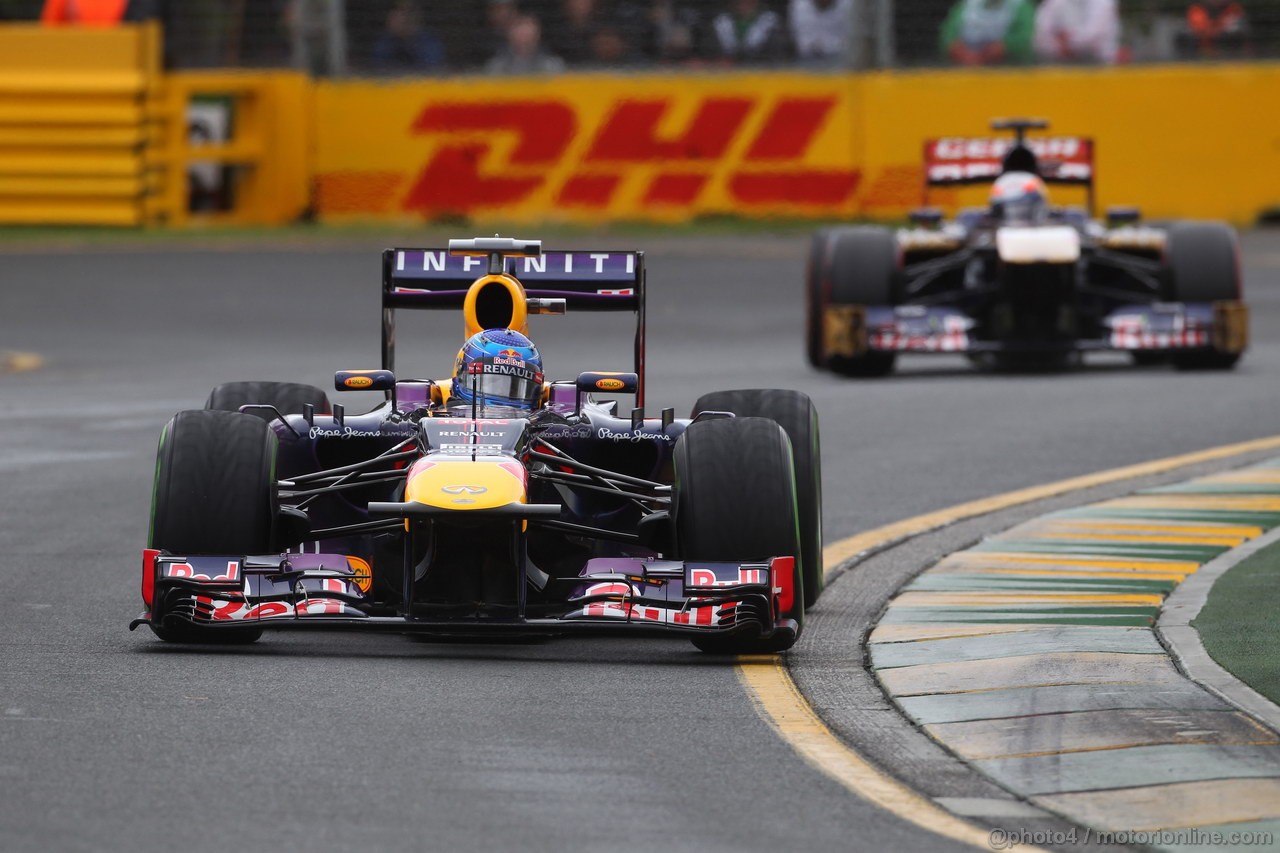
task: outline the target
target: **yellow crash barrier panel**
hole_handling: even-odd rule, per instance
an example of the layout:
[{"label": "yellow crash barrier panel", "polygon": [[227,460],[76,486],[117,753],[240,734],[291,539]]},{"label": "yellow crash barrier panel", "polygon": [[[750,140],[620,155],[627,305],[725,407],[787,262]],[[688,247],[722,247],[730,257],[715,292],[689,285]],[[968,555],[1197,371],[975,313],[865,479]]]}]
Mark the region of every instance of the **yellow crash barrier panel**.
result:
[{"label": "yellow crash barrier panel", "polygon": [[151,107],[160,72],[160,32],[154,24],[113,28],[49,28],[28,24],[0,25],[0,224],[142,225],[147,219],[147,199],[152,187],[145,150],[153,122],[159,119]]},{"label": "yellow crash barrier panel", "polygon": [[[165,192],[157,213],[173,225],[200,223],[247,225],[281,225],[297,220],[310,205],[311,83],[304,73],[294,72],[183,71],[165,76],[165,104],[170,123],[164,146],[153,153],[153,162],[165,172]],[[229,180],[230,209],[192,215],[187,194],[187,170],[192,163],[210,163],[223,168]],[[188,141],[185,116],[193,100],[217,99],[228,104],[232,137],[224,142],[194,145]]]},{"label": "yellow crash barrier panel", "polygon": [[[323,220],[492,218],[512,222],[641,220],[675,222],[716,215],[748,217],[898,218],[922,203],[922,145],[929,137],[990,136],[989,119],[1010,115],[1044,116],[1056,134],[1090,136],[1096,141],[1099,204],[1137,204],[1150,217],[1220,218],[1242,224],[1280,203],[1280,113],[1257,110],[1280,90],[1280,66],[1244,63],[1120,68],[1036,68],[830,74],[776,73],[593,75],[522,79],[404,80],[390,83],[353,80],[316,82],[315,210]],[[932,202],[947,208],[986,203],[983,188],[933,191]],[[1055,203],[1084,203],[1083,191],[1055,187]]]}]

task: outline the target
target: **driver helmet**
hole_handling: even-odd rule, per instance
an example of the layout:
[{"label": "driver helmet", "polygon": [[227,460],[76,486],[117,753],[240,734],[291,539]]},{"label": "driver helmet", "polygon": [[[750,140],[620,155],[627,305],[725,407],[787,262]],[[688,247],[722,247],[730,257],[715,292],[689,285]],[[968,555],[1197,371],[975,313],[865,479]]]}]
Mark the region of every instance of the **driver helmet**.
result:
[{"label": "driver helmet", "polygon": [[1048,206],[1048,193],[1042,178],[1029,172],[1013,171],[1001,175],[995,182],[990,192],[990,204],[992,214],[1006,221],[1027,223],[1036,222],[1043,218]]},{"label": "driver helmet", "polygon": [[467,340],[457,354],[449,404],[450,413],[468,418],[474,410],[480,417],[519,417],[530,413],[540,406],[543,389],[543,370],[541,356],[531,340],[521,333],[510,329],[489,329],[477,333]]}]

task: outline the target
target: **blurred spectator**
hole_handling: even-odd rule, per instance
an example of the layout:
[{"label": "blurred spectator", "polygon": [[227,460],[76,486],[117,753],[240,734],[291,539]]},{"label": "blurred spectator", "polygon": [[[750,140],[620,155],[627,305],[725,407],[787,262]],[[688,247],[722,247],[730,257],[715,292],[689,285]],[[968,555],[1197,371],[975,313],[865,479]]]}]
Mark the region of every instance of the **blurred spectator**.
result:
[{"label": "blurred spectator", "polygon": [[1050,62],[1111,64],[1116,61],[1119,49],[1120,31],[1117,0],[1043,0],[1036,13],[1034,42],[1036,54],[1043,60]]},{"label": "blurred spectator", "polygon": [[638,49],[645,59],[661,63],[686,62],[694,59],[699,41],[701,18],[697,7],[686,0],[649,0],[641,3],[633,3],[623,7],[623,21],[633,32],[638,33],[637,42]]},{"label": "blurred spectator", "polygon": [[489,73],[507,75],[522,75],[563,72],[565,64],[561,58],[545,51],[541,45],[541,28],[538,20],[530,15],[520,14],[513,19],[508,29],[506,47],[485,65]]},{"label": "blurred spectator", "polygon": [[1128,53],[1129,61],[1138,62],[1159,62],[1172,60],[1175,56],[1175,47],[1185,30],[1182,17],[1169,13],[1167,0],[1138,0],[1122,7],[1122,24],[1123,39],[1121,55]]},{"label": "blurred spectator", "polygon": [[850,41],[854,6],[853,0],[790,0],[789,13],[790,24],[796,55],[801,63],[812,65],[836,65],[846,58]]},{"label": "blurred spectator", "polygon": [[388,12],[384,29],[371,51],[372,66],[379,71],[408,71],[438,69],[445,64],[445,53],[443,45],[435,35],[423,27],[421,10],[416,0],[396,0]]},{"label": "blurred spectator", "polygon": [[[328,75],[341,76],[347,72],[347,36],[341,5],[330,0],[288,0],[281,13],[281,23],[289,39],[292,66],[316,76]],[[228,47],[228,56],[235,56],[239,49],[233,41]],[[240,7],[241,17],[245,8]]]},{"label": "blurred spectator", "polygon": [[711,22],[712,38],[711,54],[718,60],[740,63],[763,63],[776,62],[786,57],[786,46],[782,20],[776,13],[765,8],[760,0],[729,0],[728,8],[716,15]]},{"label": "blurred spectator", "polygon": [[1186,21],[1190,37],[1190,49],[1186,53],[1206,58],[1218,56],[1238,56],[1246,52],[1246,41],[1248,24],[1243,7],[1233,0],[1200,0],[1188,6]]},{"label": "blurred spectator", "polygon": [[951,9],[941,29],[940,44],[943,54],[957,64],[969,66],[1027,62],[1033,58],[1032,43],[1035,27],[1036,12],[1032,0],[958,0]]},{"label": "blurred spectator", "polygon": [[593,64],[616,64],[622,62],[629,51],[628,45],[620,33],[613,15],[603,8],[599,0],[561,0],[557,14],[549,19],[547,44],[551,52],[560,57],[570,66]]},{"label": "blurred spectator", "polygon": [[620,28],[612,23],[601,26],[592,36],[590,41],[591,55],[591,62],[598,66],[615,66],[629,64],[634,60],[635,54],[630,43],[624,36]]},{"label": "blurred spectator", "polygon": [[139,0],[45,0],[40,22],[47,24],[76,24],[90,26],[114,26],[126,20],[142,20],[154,17],[155,11],[152,3]]},{"label": "blurred spectator", "polygon": [[503,52],[507,48],[509,27],[520,12],[516,0],[484,0],[484,14],[483,31],[477,35],[467,39],[471,44],[470,64],[482,65]]}]

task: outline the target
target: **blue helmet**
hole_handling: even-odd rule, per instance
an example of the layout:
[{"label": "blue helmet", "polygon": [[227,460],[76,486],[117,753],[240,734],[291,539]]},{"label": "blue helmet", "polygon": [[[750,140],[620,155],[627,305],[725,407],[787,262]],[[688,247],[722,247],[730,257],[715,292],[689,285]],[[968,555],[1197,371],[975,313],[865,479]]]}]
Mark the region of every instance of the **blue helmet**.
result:
[{"label": "blue helmet", "polygon": [[540,407],[543,387],[543,366],[538,350],[525,335],[510,329],[488,329],[470,337],[459,351],[456,359],[449,406],[455,414],[468,416],[474,404],[477,414],[488,417],[526,414]]}]

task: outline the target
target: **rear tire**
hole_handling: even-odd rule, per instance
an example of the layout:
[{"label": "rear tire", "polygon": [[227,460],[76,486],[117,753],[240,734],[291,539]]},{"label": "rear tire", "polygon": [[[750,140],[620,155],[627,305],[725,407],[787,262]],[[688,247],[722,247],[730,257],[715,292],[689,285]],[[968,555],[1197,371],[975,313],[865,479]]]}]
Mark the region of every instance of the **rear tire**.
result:
[{"label": "rear tire", "polygon": [[[859,227],[842,230],[833,236],[830,271],[830,305],[894,306],[900,276],[899,255],[895,236],[888,229],[873,227]],[[892,373],[896,359],[896,352],[868,351],[859,356],[832,356],[826,365],[837,374],[854,377],[877,377]]]},{"label": "rear tire", "polygon": [[[195,410],[179,412],[164,429],[158,452],[148,547],[182,555],[248,555],[270,553],[277,505],[275,471],[277,438],[263,419],[236,412]],[[253,642],[263,634],[260,628],[214,629],[177,621],[152,628],[160,639],[171,642],[236,644]]]},{"label": "rear tire", "polygon": [[822,487],[820,431],[817,411],[809,397],[798,391],[778,389],[754,389],[712,392],[699,398],[693,409],[693,417],[704,411],[729,411],[740,417],[761,417],[773,420],[783,428],[791,442],[800,533],[800,551],[798,564],[803,580],[805,609],[810,608],[817,602],[824,588],[824,570],[822,556]]},{"label": "rear tire", "polygon": [[[316,414],[331,414],[332,408],[325,392],[317,387],[306,384],[262,381],[224,383],[215,387],[206,402],[205,409],[212,410],[239,411],[241,406],[253,404],[274,406],[281,414],[301,414],[308,403],[314,406]],[[268,421],[274,420],[274,415],[268,410],[254,409],[246,413]]]},{"label": "rear tire", "polygon": [[[673,491],[673,513],[680,556],[686,560],[751,562],[777,556],[799,556],[800,544],[790,441],[779,424],[764,418],[715,419],[689,426],[674,448],[675,485]],[[694,638],[693,644],[705,652],[728,654],[772,653],[790,647],[796,638],[777,636],[766,638],[742,635],[731,637],[710,636]],[[803,601],[803,577],[796,572],[798,605]],[[803,606],[794,606],[788,617],[803,621]]]},{"label": "rear tire", "polygon": [[[1209,302],[1242,300],[1242,289],[1237,239],[1235,230],[1221,222],[1175,222],[1168,230],[1165,254],[1167,299],[1176,302]],[[1174,352],[1171,357],[1175,368],[1186,370],[1230,370],[1239,360],[1242,354],[1211,349],[1186,352]]]}]

